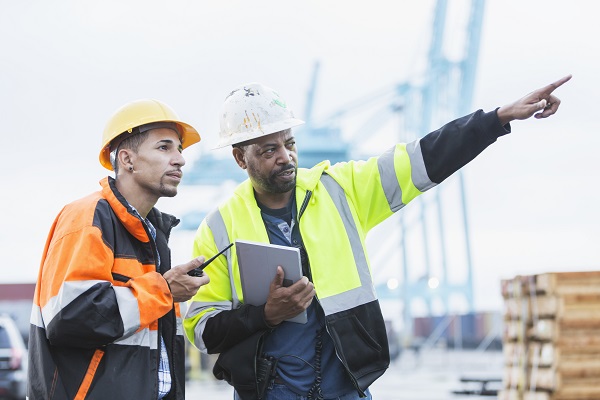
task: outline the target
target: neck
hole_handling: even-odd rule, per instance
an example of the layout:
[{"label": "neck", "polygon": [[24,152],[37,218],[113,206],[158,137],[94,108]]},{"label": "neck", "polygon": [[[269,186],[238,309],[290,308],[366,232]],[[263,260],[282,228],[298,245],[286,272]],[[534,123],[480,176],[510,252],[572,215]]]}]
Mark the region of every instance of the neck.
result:
[{"label": "neck", "polygon": [[155,205],[159,198],[149,197],[147,193],[139,186],[132,182],[127,182],[126,177],[120,177],[115,182],[117,189],[126,200],[132,206],[137,210],[141,217],[145,219],[150,211]]},{"label": "neck", "polygon": [[260,193],[255,189],[254,191],[257,201],[263,205],[269,208],[273,209],[277,209],[285,207],[288,203],[291,197],[294,192],[294,189],[284,193]]}]

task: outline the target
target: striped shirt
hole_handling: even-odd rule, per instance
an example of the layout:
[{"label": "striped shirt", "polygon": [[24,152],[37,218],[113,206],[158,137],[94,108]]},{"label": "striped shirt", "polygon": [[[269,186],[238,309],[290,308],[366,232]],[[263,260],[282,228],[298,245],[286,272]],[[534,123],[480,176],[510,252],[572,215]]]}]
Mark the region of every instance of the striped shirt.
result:
[{"label": "striped shirt", "polygon": [[[168,355],[166,350],[166,346],[162,335],[159,335],[160,339],[160,358],[158,368],[158,399],[164,398],[170,391],[172,382],[171,377]],[[148,219],[142,218],[138,211],[133,206],[129,205],[135,213],[146,225],[154,241],[156,240],[156,229]],[[157,251],[157,270],[160,263],[160,257]]]}]

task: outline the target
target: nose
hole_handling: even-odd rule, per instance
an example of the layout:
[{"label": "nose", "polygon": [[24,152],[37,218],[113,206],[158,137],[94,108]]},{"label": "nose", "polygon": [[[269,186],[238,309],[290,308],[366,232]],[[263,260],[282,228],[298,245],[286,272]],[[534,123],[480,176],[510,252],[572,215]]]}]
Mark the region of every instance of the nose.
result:
[{"label": "nose", "polygon": [[279,151],[278,159],[280,163],[284,164],[288,164],[289,162],[293,160],[293,158],[292,151],[284,147]]},{"label": "nose", "polygon": [[185,159],[182,154],[178,151],[177,151],[175,156],[173,160],[172,159],[172,164],[175,165],[180,166],[180,167],[185,165]]}]

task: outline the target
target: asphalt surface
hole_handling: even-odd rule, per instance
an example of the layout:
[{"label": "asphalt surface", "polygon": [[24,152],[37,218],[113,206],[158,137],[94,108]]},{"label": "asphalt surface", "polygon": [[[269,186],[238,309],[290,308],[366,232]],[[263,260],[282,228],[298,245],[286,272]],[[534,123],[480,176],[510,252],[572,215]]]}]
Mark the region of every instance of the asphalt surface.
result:
[{"label": "asphalt surface", "polygon": [[[406,351],[395,361],[381,378],[374,383],[370,389],[374,400],[469,400],[490,399],[495,397],[468,395],[456,395],[453,391],[477,389],[479,384],[465,384],[460,382],[461,377],[492,378],[500,378],[502,373],[502,353],[498,351],[483,352],[467,351],[451,351],[440,349],[435,349],[425,352],[421,352],[418,356],[411,351]],[[203,371],[199,379],[190,380],[186,387],[186,398],[192,400],[196,399],[227,400],[233,399],[233,390],[228,384],[214,379],[209,371]],[[497,388],[499,384],[488,384],[492,388]]]}]

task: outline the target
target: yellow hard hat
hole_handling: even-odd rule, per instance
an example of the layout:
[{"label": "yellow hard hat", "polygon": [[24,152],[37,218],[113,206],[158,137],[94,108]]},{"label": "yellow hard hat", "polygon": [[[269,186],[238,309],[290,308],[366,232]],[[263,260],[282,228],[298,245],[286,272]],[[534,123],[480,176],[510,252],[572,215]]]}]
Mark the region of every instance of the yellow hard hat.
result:
[{"label": "yellow hard hat", "polygon": [[128,103],[117,110],[109,120],[104,130],[103,135],[102,146],[99,157],[101,165],[110,170],[114,170],[110,161],[111,142],[116,138],[123,134],[132,133],[134,128],[147,124],[155,122],[173,122],[178,128],[182,143],[182,149],[200,141],[200,134],[190,125],[181,121],[173,110],[167,105],[157,100],[151,99],[142,99]]}]

